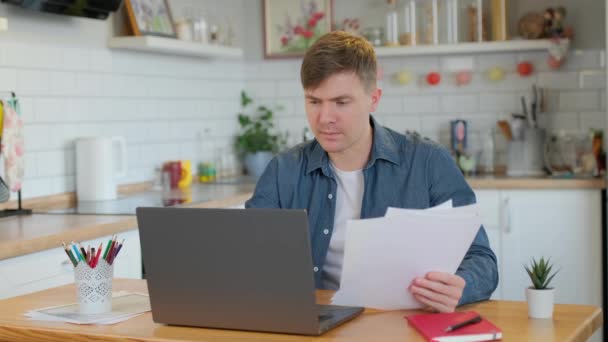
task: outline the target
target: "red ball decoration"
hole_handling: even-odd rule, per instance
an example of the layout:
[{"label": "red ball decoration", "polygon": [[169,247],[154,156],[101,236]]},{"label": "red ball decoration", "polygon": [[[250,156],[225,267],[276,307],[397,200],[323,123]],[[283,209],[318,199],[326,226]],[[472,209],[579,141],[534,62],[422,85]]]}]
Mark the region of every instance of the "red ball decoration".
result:
[{"label": "red ball decoration", "polygon": [[555,57],[550,55],[547,60],[547,63],[550,68],[555,69],[559,69],[563,63],[564,62],[564,58],[560,59],[555,58]]},{"label": "red ball decoration", "polygon": [[440,83],[441,79],[441,75],[437,72],[431,72],[427,74],[426,79],[428,84],[432,86],[438,85]]},{"label": "red ball decoration", "polygon": [[534,69],[533,64],[532,64],[529,62],[522,62],[517,65],[517,69],[520,76],[525,77],[530,76],[534,71]]},{"label": "red ball decoration", "polygon": [[456,73],[455,77],[456,81],[456,83],[458,86],[462,86],[467,85],[471,82],[472,78],[472,73],[469,71],[461,71],[457,73]]}]

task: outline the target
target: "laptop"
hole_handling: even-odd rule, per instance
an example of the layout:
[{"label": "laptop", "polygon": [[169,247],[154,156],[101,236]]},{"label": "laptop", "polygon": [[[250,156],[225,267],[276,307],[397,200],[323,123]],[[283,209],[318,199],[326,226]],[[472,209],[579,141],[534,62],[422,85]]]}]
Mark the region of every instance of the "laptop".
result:
[{"label": "laptop", "polygon": [[144,265],[154,322],[174,325],[312,335],[318,335],[359,315],[364,308],[316,304],[313,269],[306,210],[264,209],[141,208],[136,209]]}]

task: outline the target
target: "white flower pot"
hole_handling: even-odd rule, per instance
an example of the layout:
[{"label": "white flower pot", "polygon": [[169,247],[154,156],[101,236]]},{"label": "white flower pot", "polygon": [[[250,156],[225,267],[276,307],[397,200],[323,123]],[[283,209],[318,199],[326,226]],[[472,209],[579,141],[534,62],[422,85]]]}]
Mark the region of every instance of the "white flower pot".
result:
[{"label": "white flower pot", "polygon": [[273,152],[263,151],[262,152],[250,153],[246,154],[245,159],[245,164],[248,174],[252,176],[257,179],[261,176],[265,169],[268,164],[273,157]]},{"label": "white flower pot", "polygon": [[552,318],[553,314],[554,300],[555,288],[538,290],[533,288],[526,288],[526,296],[528,307],[528,313],[530,318],[548,319]]}]

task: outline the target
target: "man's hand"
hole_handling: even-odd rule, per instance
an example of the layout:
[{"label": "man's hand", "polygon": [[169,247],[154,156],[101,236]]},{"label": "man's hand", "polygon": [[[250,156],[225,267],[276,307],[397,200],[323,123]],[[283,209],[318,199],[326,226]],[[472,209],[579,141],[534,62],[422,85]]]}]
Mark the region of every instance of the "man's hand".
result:
[{"label": "man's hand", "polygon": [[429,272],[423,277],[419,277],[415,279],[410,286],[409,290],[418,301],[439,312],[454,312],[457,305],[461,297],[466,282],[462,277],[453,274],[440,272]]}]

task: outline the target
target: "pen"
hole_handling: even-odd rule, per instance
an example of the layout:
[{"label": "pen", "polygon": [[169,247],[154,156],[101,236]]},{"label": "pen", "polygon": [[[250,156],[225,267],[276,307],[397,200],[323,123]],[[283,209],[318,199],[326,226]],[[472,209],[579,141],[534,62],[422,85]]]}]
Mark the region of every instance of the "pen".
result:
[{"label": "pen", "polygon": [[480,315],[478,315],[472,318],[456,324],[450,326],[445,329],[445,332],[450,332],[466,326],[480,322],[482,319]]}]

